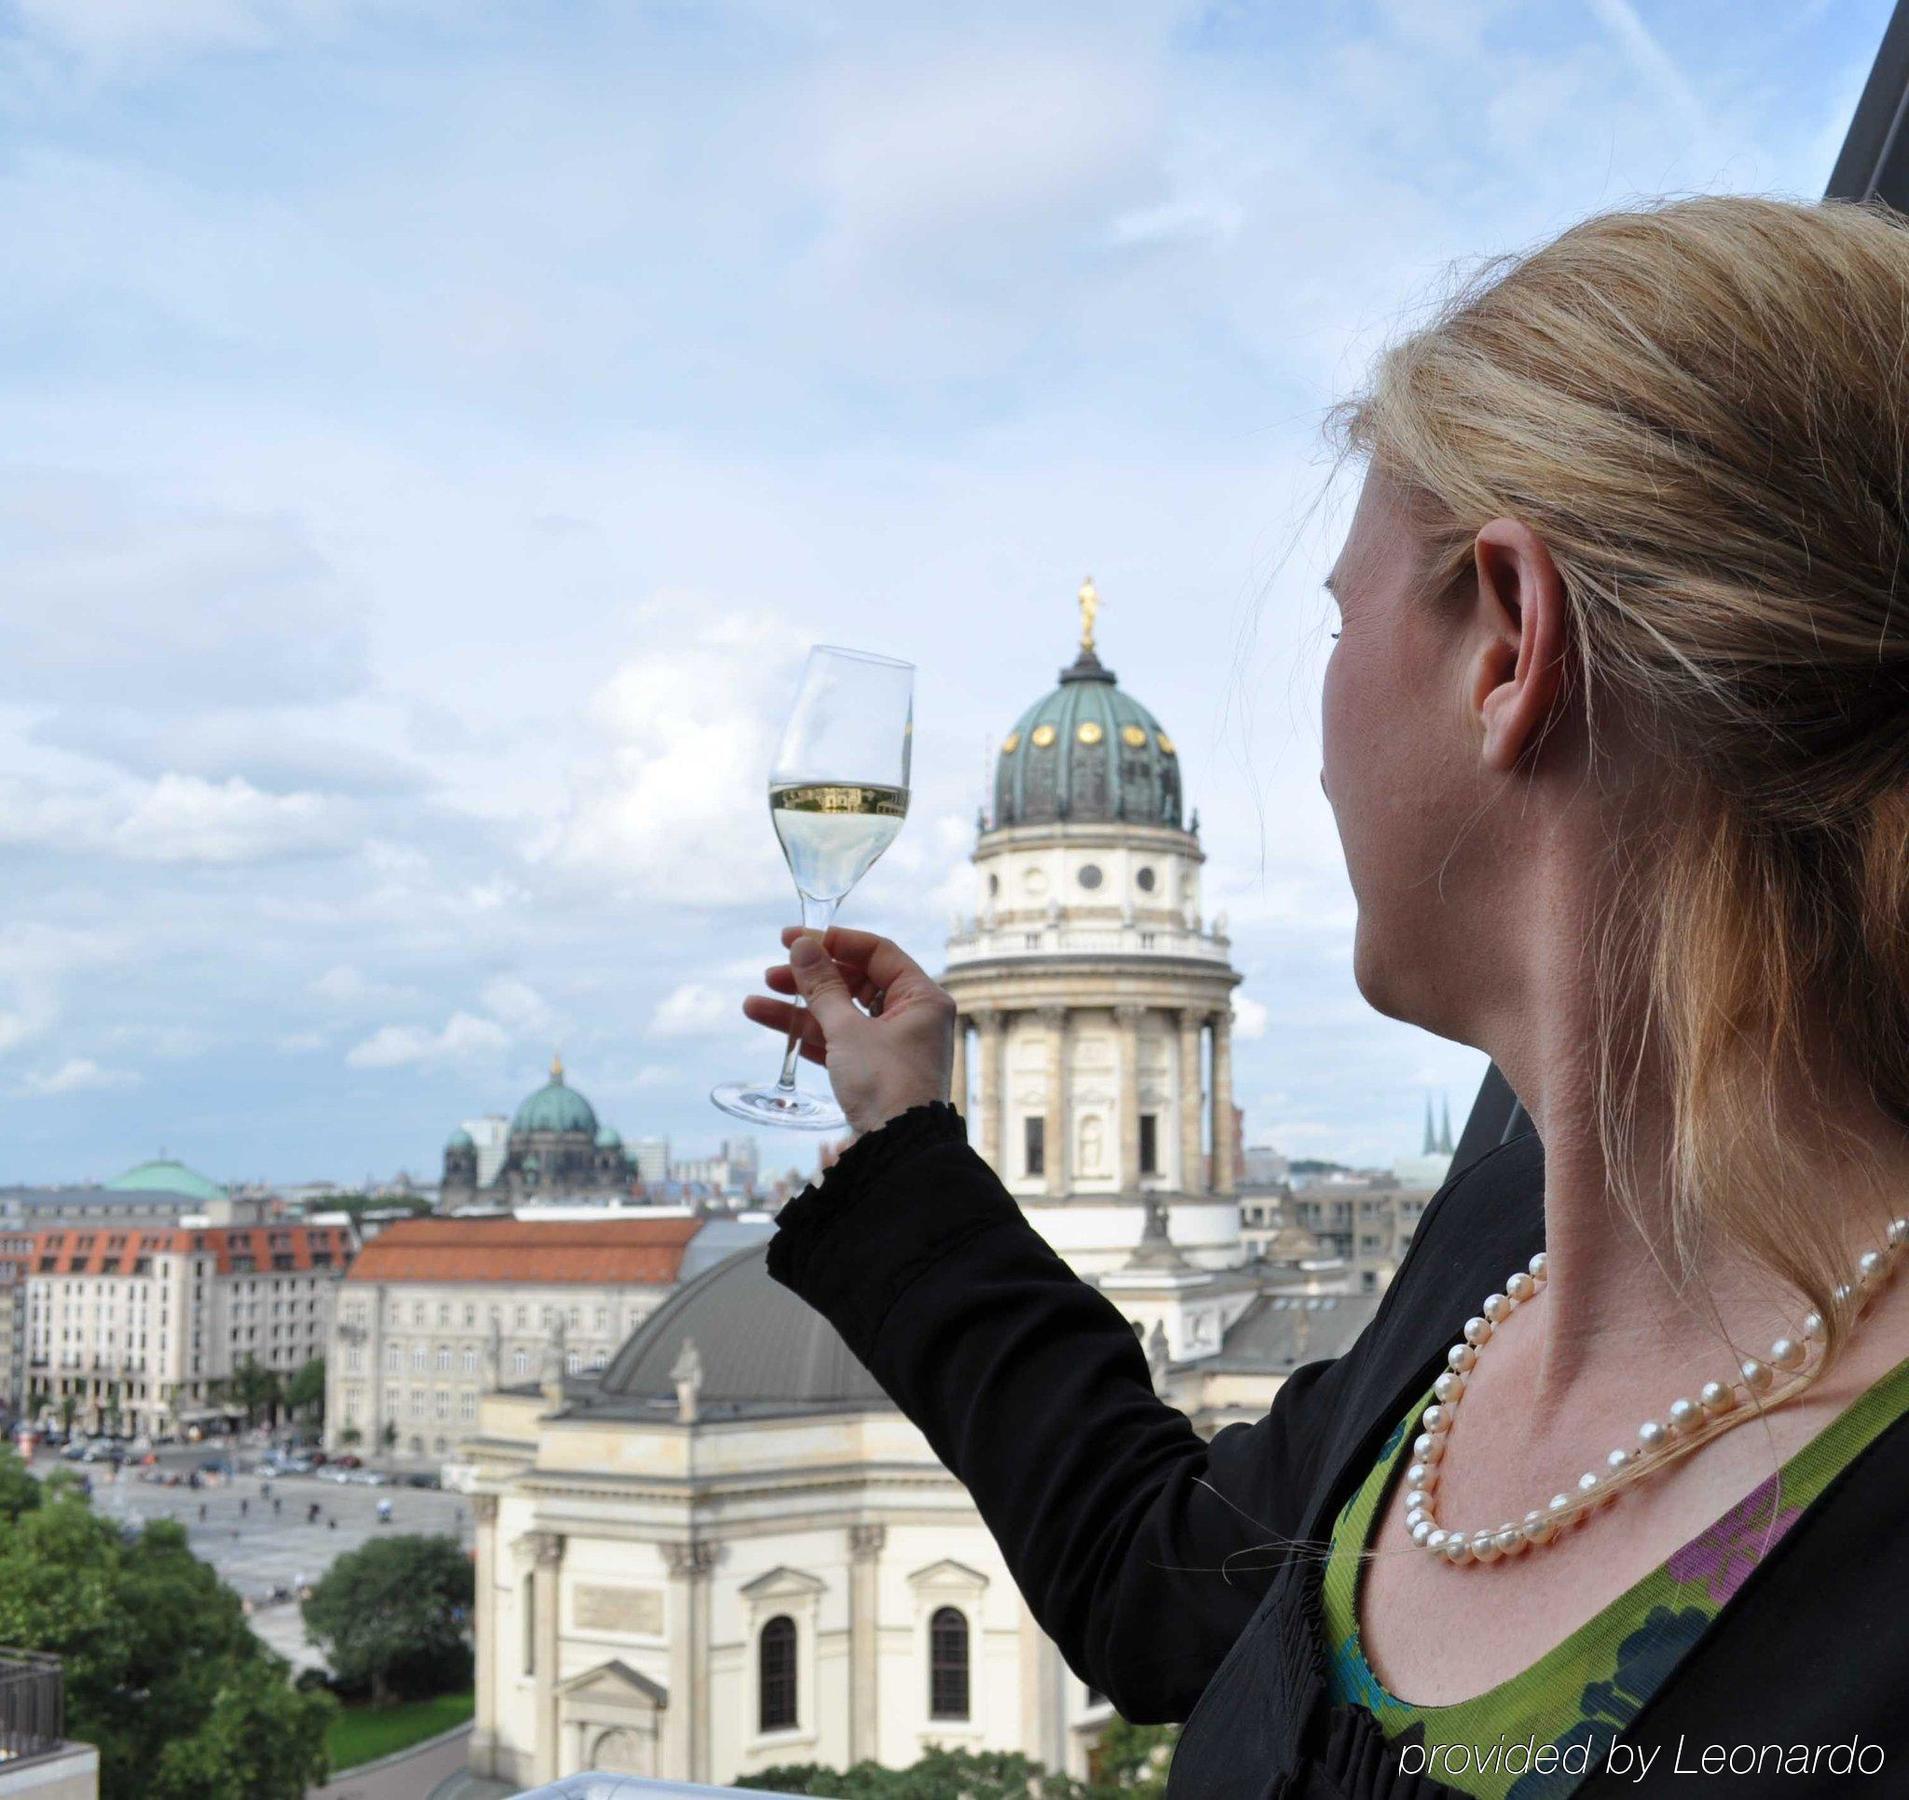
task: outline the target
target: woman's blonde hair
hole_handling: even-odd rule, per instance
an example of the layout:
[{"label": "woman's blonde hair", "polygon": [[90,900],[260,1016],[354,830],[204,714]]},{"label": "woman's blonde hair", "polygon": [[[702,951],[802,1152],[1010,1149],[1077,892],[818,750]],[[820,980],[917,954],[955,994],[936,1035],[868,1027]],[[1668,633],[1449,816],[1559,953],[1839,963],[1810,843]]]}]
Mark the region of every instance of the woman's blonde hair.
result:
[{"label": "woman's blonde hair", "polygon": [[[1601,708],[1612,704],[1697,804],[1668,806],[1614,861],[1617,897],[1591,949],[1602,1015],[1595,1055],[1598,1132],[1624,1206],[1644,1220],[1626,1171],[1645,1043],[1670,1093],[1667,1181],[1675,1278],[1690,1283],[1711,1232],[1738,1245],[1824,1318],[1830,1364],[1863,1297],[1836,1293],[1850,1277],[1843,1227],[1811,1202],[1830,1144],[1777,1105],[1781,1091],[1820,1098],[1826,1048],[1889,1118],[1909,1130],[1909,356],[1909,228],[1881,207],[1715,196],[1592,217],[1530,255],[1490,265],[1422,328],[1383,355],[1367,391],[1336,410],[1339,441],[1407,486],[1427,535],[1430,594],[1458,593],[1471,575],[1475,531],[1498,515],[1526,521],[1551,549],[1568,601],[1567,691],[1581,703],[1595,767]],[[1909,1205],[1876,1186],[1876,1239]],[[1620,1018],[1616,998],[1635,989],[1642,1009]]]}]

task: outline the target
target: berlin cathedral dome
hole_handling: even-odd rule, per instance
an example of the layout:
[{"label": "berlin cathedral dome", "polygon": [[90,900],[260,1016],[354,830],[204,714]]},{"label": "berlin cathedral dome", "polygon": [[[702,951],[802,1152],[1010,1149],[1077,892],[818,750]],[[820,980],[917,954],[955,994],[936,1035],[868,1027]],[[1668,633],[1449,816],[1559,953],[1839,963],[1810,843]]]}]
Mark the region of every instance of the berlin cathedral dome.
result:
[{"label": "berlin cathedral dome", "polygon": [[455,1211],[479,1205],[516,1205],[529,1200],[610,1199],[628,1196],[637,1174],[617,1132],[601,1126],[592,1106],[582,1093],[567,1084],[561,1058],[555,1058],[547,1082],[519,1105],[512,1119],[501,1164],[487,1183],[479,1184],[479,1151],[469,1131],[461,1127],[450,1136],[445,1148],[440,1210]]}]

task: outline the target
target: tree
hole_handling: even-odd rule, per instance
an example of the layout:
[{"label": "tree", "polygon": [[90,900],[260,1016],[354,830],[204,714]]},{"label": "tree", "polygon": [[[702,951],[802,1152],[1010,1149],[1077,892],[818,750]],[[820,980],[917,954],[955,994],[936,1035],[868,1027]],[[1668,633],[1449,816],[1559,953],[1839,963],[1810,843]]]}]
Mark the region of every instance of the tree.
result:
[{"label": "tree", "polygon": [[314,1769],[325,1770],[327,1722],[337,1703],[328,1695],[288,1687],[282,1676],[256,1662],[240,1666],[216,1693],[207,1722],[193,1736],[166,1744],[147,1794],[154,1800],[256,1800],[257,1796],[301,1794]]},{"label": "tree", "polygon": [[0,1448],[0,1524],[13,1525],[24,1513],[39,1509],[43,1498],[39,1481],[31,1475],[24,1460],[10,1448]]},{"label": "tree", "polygon": [[1018,1752],[947,1750],[932,1746],[918,1762],[900,1771],[866,1760],[841,1773],[817,1764],[777,1766],[737,1780],[738,1787],[799,1795],[833,1796],[837,1800],[997,1800],[1085,1800],[1085,1791],[1068,1776],[1049,1772]]},{"label": "tree", "polygon": [[322,1423],[326,1388],[326,1366],[324,1357],[311,1358],[297,1370],[285,1388],[285,1404],[294,1413],[303,1412],[316,1423]]},{"label": "tree", "polygon": [[[0,1641],[60,1655],[63,1660],[68,1732],[100,1749],[102,1800],[301,1800],[306,1787],[324,1778],[323,1732],[333,1704],[329,1696],[297,1694],[288,1684],[289,1665],[252,1635],[237,1595],[191,1553],[183,1529],[166,1520],[126,1534],[68,1493],[53,1487],[0,1532]],[[233,1744],[268,1730],[274,1741],[247,1762],[234,1761]],[[208,1772],[226,1764],[236,1773],[212,1782]]]},{"label": "tree", "polygon": [[395,1420],[387,1420],[381,1429],[379,1435],[379,1443],[387,1453],[396,1446],[400,1433]]},{"label": "tree", "polygon": [[1086,1783],[1049,1771],[1019,1753],[956,1751],[933,1747],[911,1767],[896,1770],[866,1760],[842,1772],[817,1764],[782,1765],[737,1779],[736,1786],[795,1795],[833,1796],[837,1800],[1048,1800],[1155,1800],[1165,1792],[1166,1767],[1179,1732],[1176,1726],[1135,1726],[1116,1717],[1104,1730],[1095,1749],[1095,1773]]},{"label": "tree", "polygon": [[474,1575],[470,1559],[452,1539],[439,1536],[407,1535],[376,1539],[338,1559],[315,1586],[301,1609],[307,1629],[334,1672],[335,1685],[344,1692],[368,1689],[375,1703],[382,1704],[393,1696],[419,1698],[466,1688],[473,1677],[469,1633],[474,1597]]},{"label": "tree", "polygon": [[241,1411],[248,1425],[255,1424],[261,1413],[275,1413],[284,1397],[281,1381],[277,1373],[261,1365],[249,1353],[234,1371],[229,1383],[231,1398]]},{"label": "tree", "polygon": [[342,1447],[348,1450],[355,1449],[363,1440],[363,1434],[355,1424],[348,1424],[339,1432],[339,1441]]},{"label": "tree", "polygon": [[1161,1800],[1166,1791],[1168,1769],[1179,1735],[1178,1725],[1136,1724],[1115,1716],[1102,1731],[1093,1749],[1094,1774],[1087,1785],[1088,1800],[1101,1800],[1108,1796],[1140,1796],[1147,1800]]},{"label": "tree", "polygon": [[63,1432],[67,1437],[71,1436],[74,1417],[77,1410],[77,1398],[70,1392],[63,1392],[60,1397],[58,1409]]}]

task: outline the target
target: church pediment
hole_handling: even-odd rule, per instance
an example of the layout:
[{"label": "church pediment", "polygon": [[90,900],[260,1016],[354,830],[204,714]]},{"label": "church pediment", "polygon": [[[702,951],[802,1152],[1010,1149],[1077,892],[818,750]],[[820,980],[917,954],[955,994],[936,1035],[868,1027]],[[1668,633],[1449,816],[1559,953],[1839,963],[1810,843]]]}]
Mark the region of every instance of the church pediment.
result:
[{"label": "church pediment", "polygon": [[951,1559],[942,1559],[907,1576],[910,1585],[918,1589],[954,1589],[977,1592],[988,1586],[988,1577],[981,1572]]},{"label": "church pediment", "polygon": [[741,1587],[739,1593],[753,1601],[806,1598],[821,1594],[827,1585],[816,1577],[805,1572],[779,1565]]},{"label": "church pediment", "polygon": [[626,1706],[637,1705],[659,1710],[667,1706],[668,1689],[619,1660],[612,1659],[561,1682],[558,1691],[569,1703],[587,1705],[608,1703]]}]

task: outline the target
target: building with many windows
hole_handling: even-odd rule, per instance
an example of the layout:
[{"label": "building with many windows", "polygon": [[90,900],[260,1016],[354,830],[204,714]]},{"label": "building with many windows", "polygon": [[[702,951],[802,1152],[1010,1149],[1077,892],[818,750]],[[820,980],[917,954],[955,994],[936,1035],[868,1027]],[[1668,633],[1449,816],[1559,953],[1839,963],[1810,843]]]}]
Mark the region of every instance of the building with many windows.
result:
[{"label": "building with many windows", "polygon": [[348,1441],[414,1456],[441,1455],[476,1426],[479,1395],[501,1385],[541,1383],[601,1371],[615,1350],[683,1278],[684,1259],[703,1222],[686,1212],[658,1208],[593,1218],[581,1208],[550,1217],[419,1217],[387,1226],[354,1260],[342,1287],[327,1370],[327,1432],[334,1448]]},{"label": "building with many windows", "polygon": [[1109,1710],[1068,1669],[1029,1613],[972,1501],[825,1321],[769,1277],[760,1245],[735,1252],[685,1285],[630,1336],[600,1376],[548,1392],[522,1385],[484,1398],[480,1429],[464,1444],[477,1521],[477,1697],[469,1792],[500,1795],[585,1768],[723,1783],[782,1762],[910,1764],[930,1745],[1023,1751],[1079,1773]]},{"label": "building with many windows", "polygon": [[178,1225],[121,1226],[108,1219],[35,1232],[26,1284],[26,1379],[33,1415],[48,1422],[63,1419],[70,1399],[76,1424],[86,1428],[168,1433],[224,1416],[229,1410],[222,1387],[248,1358],[286,1377],[325,1351],[332,1329],[334,1296],[353,1247],[348,1221],[222,1227],[189,1218]]}]

